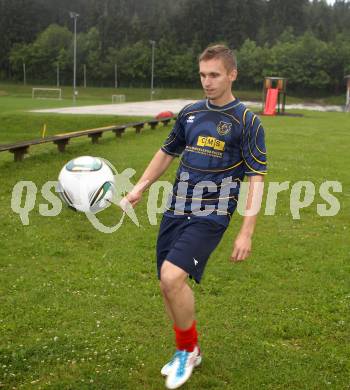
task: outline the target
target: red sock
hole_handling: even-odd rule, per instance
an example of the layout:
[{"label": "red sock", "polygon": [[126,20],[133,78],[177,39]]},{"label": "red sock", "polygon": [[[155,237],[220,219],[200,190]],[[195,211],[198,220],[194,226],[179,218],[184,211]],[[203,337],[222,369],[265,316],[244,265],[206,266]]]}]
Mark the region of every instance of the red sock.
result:
[{"label": "red sock", "polygon": [[185,350],[189,352],[193,352],[194,349],[197,344],[198,340],[198,336],[196,328],[196,322],[194,319],[193,323],[190,328],[186,329],[182,329],[178,328],[174,323],[174,329],[176,337],[176,343],[177,349],[181,350]]}]

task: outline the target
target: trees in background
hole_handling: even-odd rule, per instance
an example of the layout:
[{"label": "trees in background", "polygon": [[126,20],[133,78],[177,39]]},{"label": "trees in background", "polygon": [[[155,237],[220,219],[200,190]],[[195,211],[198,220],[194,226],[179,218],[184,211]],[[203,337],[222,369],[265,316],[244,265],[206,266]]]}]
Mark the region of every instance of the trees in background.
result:
[{"label": "trees in background", "polygon": [[98,85],[114,85],[114,66],[118,63],[118,79],[122,86],[144,86],[149,84],[151,68],[151,47],[148,40],[156,40],[156,86],[198,86],[197,55],[210,43],[223,42],[236,49],[240,71],[238,81],[239,86],[248,88],[260,86],[263,76],[283,76],[289,78],[289,88],[306,91],[338,91],[343,84],[343,75],[350,73],[350,2],[339,0],[331,7],[325,1],[289,0],[248,0],[243,2],[236,0],[62,0],[58,4],[52,0],[0,0],[0,33],[2,37],[0,48],[0,78],[21,80],[25,62],[29,81],[55,83],[57,64],[59,65],[62,83],[71,83],[73,62],[73,45],[72,22],[67,11],[71,9],[81,14],[78,20],[78,83],[82,81],[83,75],[82,66],[86,64],[89,84]]},{"label": "trees in background", "polygon": [[288,82],[289,88],[298,91],[317,92],[325,91],[338,93],[342,84],[344,75],[350,73],[350,41],[347,35],[339,34],[335,41],[329,42],[322,41],[309,32],[299,37],[294,37],[289,30],[282,34],[280,40],[274,45],[270,47],[265,46],[259,47],[254,41],[246,40],[238,52],[239,65],[243,71],[239,78],[239,82],[245,87],[255,87],[261,84],[262,76],[278,76],[288,78]]},{"label": "trees in background", "polygon": [[22,68],[24,62],[28,73],[33,79],[51,80],[56,73],[57,63],[63,72],[69,68],[71,60],[71,48],[72,34],[67,28],[52,24],[39,34],[37,38],[33,43],[25,44],[16,44],[10,52],[10,62],[12,65],[14,72],[19,72],[17,71]]}]

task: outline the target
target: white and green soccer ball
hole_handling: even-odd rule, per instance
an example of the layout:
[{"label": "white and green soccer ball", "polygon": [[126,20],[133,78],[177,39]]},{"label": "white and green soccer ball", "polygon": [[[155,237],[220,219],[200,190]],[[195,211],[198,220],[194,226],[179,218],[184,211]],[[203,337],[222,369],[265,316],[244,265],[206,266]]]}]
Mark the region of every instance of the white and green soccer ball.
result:
[{"label": "white and green soccer ball", "polygon": [[112,201],[115,190],[115,180],[112,169],[103,159],[90,156],[80,156],[66,163],[60,172],[58,180],[58,191],[62,200],[71,208],[78,211],[95,213],[109,206]]}]

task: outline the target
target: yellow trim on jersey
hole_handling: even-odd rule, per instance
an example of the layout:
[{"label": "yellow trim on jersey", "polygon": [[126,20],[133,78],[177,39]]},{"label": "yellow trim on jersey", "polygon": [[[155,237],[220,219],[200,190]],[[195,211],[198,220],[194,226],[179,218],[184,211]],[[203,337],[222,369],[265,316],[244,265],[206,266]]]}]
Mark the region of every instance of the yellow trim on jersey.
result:
[{"label": "yellow trim on jersey", "polygon": [[237,203],[237,199],[234,195],[226,197],[221,197],[206,199],[200,198],[188,197],[184,197],[177,195],[176,196],[173,192],[169,195],[175,196],[177,198],[188,200],[194,200],[207,201],[211,201],[223,199],[232,199],[236,201]]},{"label": "yellow trim on jersey", "polygon": [[[173,142],[174,142],[178,135],[178,133],[176,133],[171,140],[170,140],[166,143],[163,144],[163,146],[167,146],[171,144]],[[187,105],[182,108],[182,112],[183,111],[193,105],[197,103],[191,103]],[[177,119],[180,119],[186,115],[182,113],[181,117]],[[173,130],[175,126],[174,126],[172,130]]]},{"label": "yellow trim on jersey", "polygon": [[249,141],[248,143],[248,148],[250,153],[254,160],[263,165],[265,165],[268,163],[259,160],[255,157],[251,150],[250,143]]},{"label": "yellow trim on jersey", "polygon": [[261,128],[261,123],[260,123],[257,129],[255,137],[255,145],[257,149],[261,154],[266,155],[266,152],[262,152],[259,148],[256,141],[259,129]]},{"label": "yellow trim on jersey", "polygon": [[161,150],[165,153],[172,156],[177,157],[181,156],[180,155],[179,153],[172,152],[168,150],[167,149],[166,147],[162,146],[161,146],[160,150]]},{"label": "yellow trim on jersey", "polygon": [[[217,189],[225,187],[233,183],[234,182],[242,182],[241,179],[237,178],[234,178],[232,182],[228,183],[227,182],[224,186],[221,184],[217,184],[213,182],[216,186]],[[198,182],[197,184],[193,184],[187,181],[186,182],[189,186],[193,187],[197,186]],[[206,188],[204,187],[210,188],[214,186],[204,185],[202,186],[198,186],[198,188]],[[181,178],[176,175],[176,180],[181,181]]]},{"label": "yellow trim on jersey", "polygon": [[[254,160],[263,165],[265,165],[268,163],[261,161],[255,157],[251,150],[251,145],[250,147],[251,139],[251,133],[249,130],[248,135],[248,149],[250,153]],[[254,115],[251,123],[250,126],[253,130],[254,122],[257,117],[258,116]],[[260,124],[257,130],[260,128],[261,124]],[[256,141],[255,142],[255,146],[257,146],[256,143]],[[259,152],[261,151],[257,148],[259,151]],[[256,138],[254,139],[256,140]]]},{"label": "yellow trim on jersey", "polygon": [[255,126],[254,125],[255,119],[258,117],[254,114],[251,124],[251,127]]},{"label": "yellow trim on jersey", "polygon": [[194,170],[202,172],[222,172],[230,170],[234,168],[235,168],[243,163],[243,160],[242,160],[234,165],[230,167],[220,170],[205,170],[198,168],[192,167],[188,165],[185,164],[181,158],[180,163],[186,167],[191,169]]},{"label": "yellow trim on jersey", "polygon": [[248,108],[247,110],[246,108],[243,115],[243,121],[244,127],[246,124],[246,120],[245,122],[247,112],[249,112]]},{"label": "yellow trim on jersey", "polygon": [[169,145],[173,142],[174,142],[177,136],[176,134],[172,139],[173,140],[171,140],[167,143],[165,143],[161,146],[165,147]]},{"label": "yellow trim on jersey", "polygon": [[209,105],[210,103],[208,97],[206,100],[206,107],[211,110],[213,111],[217,111],[221,112],[229,110],[238,106],[242,104],[242,102],[239,102],[232,106],[230,106],[224,109],[215,109],[210,107]]},{"label": "yellow trim on jersey", "polygon": [[205,112],[216,111],[222,113],[222,114],[227,116],[231,118],[237,122],[240,126],[240,121],[232,115],[228,114],[223,111],[211,109],[207,109],[205,110],[198,110],[189,112],[183,115],[184,117],[190,114],[195,114],[201,112]]},{"label": "yellow trim on jersey", "polygon": [[251,171],[262,175],[266,175],[267,173],[267,171],[257,171],[250,166],[244,158],[244,161],[247,166]]}]

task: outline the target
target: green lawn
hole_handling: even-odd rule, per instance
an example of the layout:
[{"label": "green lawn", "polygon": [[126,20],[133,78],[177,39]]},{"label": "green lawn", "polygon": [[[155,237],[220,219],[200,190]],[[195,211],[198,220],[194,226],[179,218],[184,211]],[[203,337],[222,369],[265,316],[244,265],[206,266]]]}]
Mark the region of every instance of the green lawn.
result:
[{"label": "green lawn", "polygon": [[[80,130],[146,119],[139,117],[135,118],[129,117],[106,116],[74,115],[41,114],[28,112],[35,109],[68,107],[73,105],[72,98],[72,88],[63,86],[63,100],[39,100],[31,98],[32,85],[0,83],[0,144],[4,144],[41,137],[42,129],[45,123],[47,127],[47,136]],[[94,105],[110,103],[112,94],[126,94],[126,101],[145,101],[150,99],[150,89],[133,88],[129,89],[99,88],[88,87],[90,88],[79,88],[79,95],[75,105]],[[200,99],[204,96],[200,89],[157,89],[154,99],[174,99],[179,98]],[[308,98],[288,97],[287,103],[314,102],[324,104],[343,104],[343,96],[331,96],[327,98],[313,99]],[[251,91],[239,90],[234,93],[242,100],[261,101],[261,91]]]},{"label": "green lawn", "polygon": [[[3,94],[0,93],[0,144],[2,144],[25,140],[40,138],[44,124],[47,126],[46,136],[87,129],[106,126],[114,124],[123,124],[131,121],[146,119],[142,117],[95,116],[89,115],[69,115],[33,113],[28,111],[35,109],[54,108],[66,107],[73,104],[71,99],[55,100],[36,100],[31,98],[31,87],[18,85],[12,85],[0,84],[0,92],[3,91]],[[86,105],[107,104],[111,102],[112,89],[107,91],[102,89],[92,88],[87,90],[77,102],[77,105]],[[138,97],[142,98],[143,91],[136,90],[132,92],[134,101]]]},{"label": "green lawn", "polygon": [[[147,192],[136,211],[142,227],[138,228],[128,219],[115,234],[104,234],[95,230],[84,214],[73,212],[65,208],[57,217],[43,217],[39,212],[39,203],[48,204],[39,192],[46,181],[56,179],[64,163],[78,155],[95,155],[108,159],[120,172],[129,167],[136,169],[135,182],[171,128],[160,126],[154,130],[147,129],[139,135],[129,131],[118,140],[111,134],[105,134],[98,145],[93,145],[85,138],[72,140],[64,154],[59,154],[53,144],[34,147],[22,163],[13,163],[10,153],[0,153],[0,196],[1,218],[0,241],[0,389],[83,389],[158,390],[164,387],[159,370],[175,350],[172,329],[164,313],[155,270],[155,243],[158,227],[150,225],[147,216]],[[289,389],[349,389],[350,366],[349,359],[350,290],[349,263],[350,177],[348,172],[350,135],[350,116],[343,113],[304,112],[304,117],[262,117],[266,132],[270,170],[266,182],[312,181],[316,188],[316,198],[310,207],[301,210],[301,220],[292,220],[289,204],[290,190],[280,194],[275,216],[261,215],[257,224],[252,257],[244,263],[233,265],[228,261],[233,240],[242,218],[236,214],[222,241],[210,259],[201,286],[193,285],[197,302],[197,320],[204,360],[202,365],[183,388],[196,390]],[[0,142],[23,137],[22,125],[28,122],[28,135],[37,137],[43,116],[21,114],[19,104],[16,110],[0,111]],[[29,214],[29,226],[23,226],[18,215],[11,210],[11,196],[14,185],[21,180],[33,181],[38,190],[34,209]],[[334,194],[342,206],[335,217],[319,217],[316,212],[316,203],[326,203],[318,194],[320,185],[325,179],[342,182],[343,192]],[[71,119],[54,115],[48,129],[71,130],[93,127],[125,118],[100,118],[90,117]],[[121,214],[115,206],[97,214],[106,225],[116,225]],[[175,162],[162,179],[172,181],[177,166]],[[13,129],[11,136],[4,129]],[[6,115],[10,118],[4,127]],[[22,122],[16,123],[17,114]]]},{"label": "green lawn", "polygon": [[[77,104],[96,103],[105,104],[111,102],[111,96],[114,94],[126,94],[126,101],[144,101],[150,99],[150,89],[146,88],[102,88],[88,87],[86,88],[78,87],[79,94],[77,98]],[[154,99],[167,99],[180,98],[199,99],[203,97],[203,91],[199,88],[199,83],[196,89],[182,89],[156,88],[155,91]],[[11,96],[31,99],[32,91],[32,87],[36,87],[36,85],[27,85],[3,83],[0,82],[0,96]],[[240,98],[247,100],[261,100],[261,91],[245,91],[239,91]],[[63,96],[63,101],[66,105],[72,102],[72,88],[68,86],[62,86]],[[54,86],[45,86],[49,88]],[[301,101],[301,99],[296,100]]]},{"label": "green lawn", "polygon": [[[105,104],[110,103],[114,94],[126,94],[126,101],[144,101],[150,99],[150,88],[102,88],[90,87],[84,88],[78,85],[78,90],[79,94],[76,103],[78,105],[95,104]],[[154,99],[200,99],[204,96],[198,80],[198,84],[190,88],[155,88]],[[345,105],[345,88],[344,92],[339,95],[325,95],[325,94],[310,96],[302,96],[294,93],[287,90],[287,104],[298,103],[309,103],[326,104]],[[15,97],[28,98],[31,102],[32,91],[32,87],[46,87],[41,85],[28,85],[0,82],[0,97],[7,97],[11,96]],[[239,88],[239,85],[234,85],[235,94],[242,100],[261,101],[262,93],[262,89],[250,90]],[[62,107],[73,103],[72,100],[73,91],[70,86],[62,86],[63,100],[61,103]],[[51,102],[39,101],[40,104],[51,106]],[[55,88],[55,86],[47,85],[48,88]]]}]

